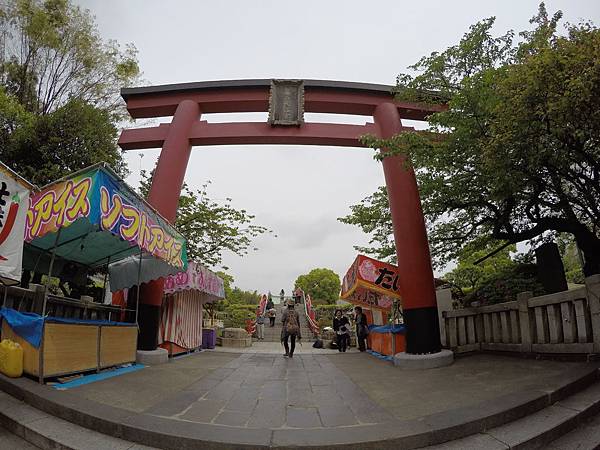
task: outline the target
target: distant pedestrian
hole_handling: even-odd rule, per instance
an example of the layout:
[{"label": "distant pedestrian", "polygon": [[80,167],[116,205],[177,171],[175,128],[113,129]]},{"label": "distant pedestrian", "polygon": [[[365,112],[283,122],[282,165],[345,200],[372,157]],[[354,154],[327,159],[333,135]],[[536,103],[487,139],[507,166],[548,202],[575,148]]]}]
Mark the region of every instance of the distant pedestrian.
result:
[{"label": "distant pedestrian", "polygon": [[276,314],[276,310],[274,307],[268,310],[268,315],[270,323],[270,327],[274,327],[275,325]]},{"label": "distant pedestrian", "polygon": [[284,289],[281,289],[280,294],[280,304],[284,305],[284,300],[285,294]]},{"label": "distant pedestrian", "polygon": [[349,345],[350,335],[349,337],[350,329],[350,324],[348,318],[344,316],[341,309],[336,309],[334,316],[333,323],[333,328],[336,333],[336,341],[339,352],[346,352],[346,350]]},{"label": "distant pedestrian", "polygon": [[363,352],[366,350],[366,339],[369,333],[368,324],[366,316],[363,312],[361,306],[357,306],[353,309],[355,310],[355,315],[356,333],[358,346],[360,351]]},{"label": "distant pedestrian", "polygon": [[300,304],[301,302],[303,291],[298,287],[296,287],[293,294],[295,304]]},{"label": "distant pedestrian", "polygon": [[265,318],[264,313],[261,313],[260,309],[260,305],[258,308],[258,315],[256,321],[257,340],[264,340],[264,330]]},{"label": "distant pedestrian", "polygon": [[266,311],[271,311],[269,310],[274,309],[274,304],[271,295],[269,294],[268,300],[266,304]]},{"label": "distant pedestrian", "polygon": [[[301,333],[300,328],[299,315],[294,308],[294,303],[291,299],[287,304],[287,308],[284,312],[282,318],[282,328],[281,337],[285,350],[285,357],[288,357],[292,358],[294,353],[296,340],[301,341]],[[287,341],[291,340],[291,346]]]}]

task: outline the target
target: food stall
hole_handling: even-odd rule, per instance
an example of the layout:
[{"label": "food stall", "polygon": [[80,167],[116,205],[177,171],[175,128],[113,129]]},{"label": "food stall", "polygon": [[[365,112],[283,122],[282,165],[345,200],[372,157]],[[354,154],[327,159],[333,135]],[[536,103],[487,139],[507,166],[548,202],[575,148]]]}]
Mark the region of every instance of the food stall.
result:
[{"label": "food stall", "polygon": [[405,350],[405,339],[404,326],[399,324],[387,325],[389,318],[395,316],[397,312],[394,308],[399,308],[399,299],[401,298],[398,281],[397,268],[393,265],[376,260],[363,255],[358,255],[346,274],[342,283],[341,298],[354,305],[362,307],[369,323],[370,332],[368,338],[369,348],[381,354],[390,356],[394,354]]},{"label": "food stall", "polygon": [[[147,254],[181,270],[187,269],[187,257],[185,239],[143,199],[128,186],[103,162],[82,170],[48,185],[32,195],[30,199],[25,228],[25,245],[36,252],[50,256],[47,279],[56,274],[53,270],[55,259],[70,261],[93,270],[130,256]],[[48,295],[47,283],[41,314],[24,314],[4,308],[2,316],[2,336],[18,341],[24,347],[24,371],[41,379],[102,368],[136,361],[137,324],[108,321],[84,320],[46,317],[46,306]]]},{"label": "food stall", "polygon": [[170,356],[195,350],[201,347],[208,348],[214,348],[216,340],[216,331],[212,329],[203,329],[203,305],[212,302],[225,298],[223,280],[210,270],[197,263],[190,261],[186,271],[166,277],[164,283],[164,292],[165,296],[162,307],[159,334],[159,342],[161,347],[167,349]]}]

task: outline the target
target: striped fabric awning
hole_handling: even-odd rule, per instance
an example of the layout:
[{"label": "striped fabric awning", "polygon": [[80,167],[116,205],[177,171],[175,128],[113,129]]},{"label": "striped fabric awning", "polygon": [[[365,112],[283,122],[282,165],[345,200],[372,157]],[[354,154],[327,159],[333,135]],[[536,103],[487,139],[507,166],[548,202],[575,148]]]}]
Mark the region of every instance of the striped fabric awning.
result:
[{"label": "striped fabric awning", "polygon": [[170,342],[186,349],[194,349],[200,347],[202,342],[202,330],[203,298],[206,295],[192,289],[175,293],[171,295],[167,295],[163,304],[160,330],[159,333],[159,343]]}]

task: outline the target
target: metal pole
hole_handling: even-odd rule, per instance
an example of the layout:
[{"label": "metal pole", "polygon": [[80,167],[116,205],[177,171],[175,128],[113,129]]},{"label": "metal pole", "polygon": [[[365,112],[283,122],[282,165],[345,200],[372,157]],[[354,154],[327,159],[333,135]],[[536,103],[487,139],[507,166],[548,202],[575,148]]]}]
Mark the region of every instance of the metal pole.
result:
[{"label": "metal pole", "polygon": [[142,256],[143,254],[141,248],[140,251],[139,258],[138,275],[136,291],[136,303],[135,320],[136,326],[138,326],[139,328],[138,321],[139,302],[140,300],[140,282],[141,274],[142,260]]},{"label": "metal pole", "polygon": [[57,233],[52,251],[50,264],[46,282],[45,284],[44,297],[42,313],[42,317],[45,317],[47,303],[48,293],[50,281],[51,276],[55,258],[56,249],[59,241],[62,228],[59,228]]},{"label": "metal pole", "polygon": [[7,298],[8,290],[8,285],[4,285],[4,294],[3,298],[2,307],[5,307]]},{"label": "metal pole", "polygon": [[102,298],[102,304],[104,304],[106,295],[106,289],[108,274],[109,267],[110,261],[110,257],[111,256],[107,257],[106,270],[104,277],[103,293]]}]

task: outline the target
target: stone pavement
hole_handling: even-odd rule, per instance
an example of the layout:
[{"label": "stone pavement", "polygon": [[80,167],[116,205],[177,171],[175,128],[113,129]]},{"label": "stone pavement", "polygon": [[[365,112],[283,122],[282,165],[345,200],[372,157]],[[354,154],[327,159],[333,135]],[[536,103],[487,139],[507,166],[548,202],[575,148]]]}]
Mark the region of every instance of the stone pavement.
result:
[{"label": "stone pavement", "polygon": [[129,410],[179,421],[228,425],[237,427],[274,429],[287,428],[326,428],[388,422],[393,419],[412,419],[478,403],[528,388],[544,389],[573,368],[584,367],[585,363],[568,363],[552,361],[538,361],[484,354],[459,358],[452,366],[424,371],[403,371],[370,355],[358,352],[342,354],[328,349],[328,354],[298,354],[292,359],[284,358],[279,354],[204,352],[131,373],[72,389],[67,392],[101,403]]},{"label": "stone pavement", "polygon": [[4,428],[0,426],[0,449],[13,450],[39,450],[39,448],[33,445],[14,434]]},{"label": "stone pavement", "polygon": [[424,371],[403,371],[368,354],[355,352],[343,354],[328,349],[327,354],[299,353],[293,359],[283,358],[282,354],[252,353],[202,352],[130,373],[63,391],[40,385],[29,379],[0,379],[3,389],[50,414],[127,441],[171,449],[196,448],[290,448],[294,447],[372,449],[422,447],[478,433],[547,407],[597,380],[597,364],[529,360],[489,354],[476,354],[458,358],[452,366]]},{"label": "stone pavement", "polygon": [[[215,349],[207,350],[209,352],[243,354],[258,354],[279,355],[283,355],[284,351],[283,345],[279,342],[259,341],[253,340],[252,346],[244,348],[224,347],[216,347]],[[303,339],[301,343],[296,342],[296,345],[294,355],[330,355],[333,353],[337,354],[339,351],[325,348],[321,349],[312,348],[313,343],[312,341],[308,342]],[[347,353],[359,353],[355,347],[352,347],[347,350]]]}]

